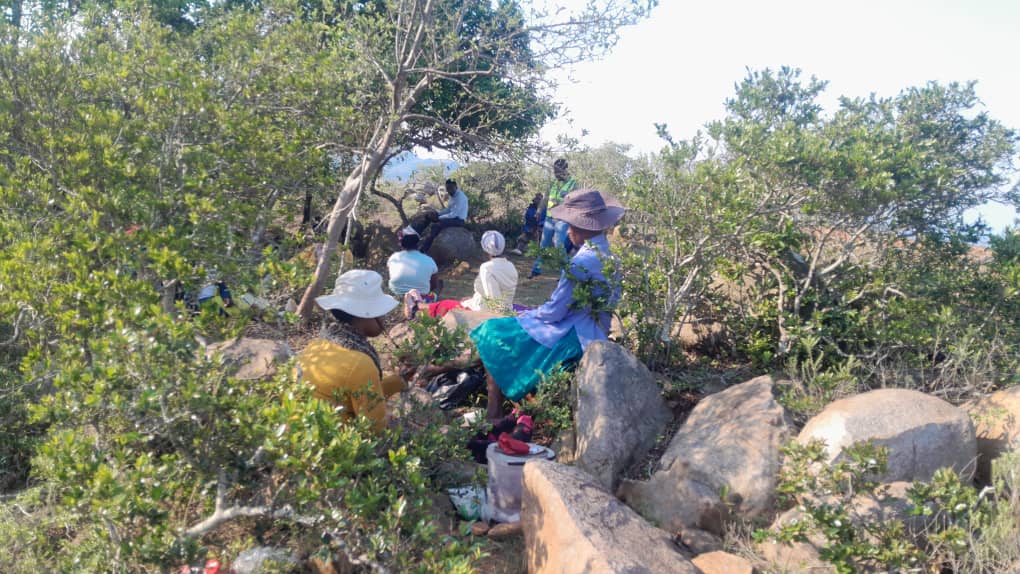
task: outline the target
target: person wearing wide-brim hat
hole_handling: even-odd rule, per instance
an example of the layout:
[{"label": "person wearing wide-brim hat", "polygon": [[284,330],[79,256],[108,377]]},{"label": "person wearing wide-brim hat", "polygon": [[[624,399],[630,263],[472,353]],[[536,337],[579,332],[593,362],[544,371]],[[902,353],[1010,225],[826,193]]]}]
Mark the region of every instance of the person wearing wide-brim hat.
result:
[{"label": "person wearing wide-brim hat", "polygon": [[[562,203],[549,211],[549,215],[568,224],[569,239],[579,249],[561,275],[558,284],[547,302],[518,316],[487,320],[470,333],[487,373],[489,383],[487,416],[491,420],[500,419],[503,397],[516,401],[534,391],[542,377],[577,361],[591,342],[606,339],[609,331],[611,306],[619,299],[620,289],[618,281],[606,277],[603,262],[611,256],[605,232],[618,222],[626,210],[613,199],[596,190],[577,190],[568,194]],[[579,280],[592,288],[581,301],[575,300],[574,291]]]},{"label": "person wearing wide-brim hat", "polygon": [[397,375],[383,376],[379,356],[367,339],[380,335],[384,329],[380,319],[399,305],[398,300],[382,292],[382,277],[374,271],[355,269],[338,275],[333,292],[316,298],[316,303],[330,314],[333,319],[327,319],[318,337],[299,354],[297,361],[298,376],[313,385],[315,397],[343,407],[347,416],[366,416],[378,429],[386,425],[385,398],[403,389],[405,382]]}]

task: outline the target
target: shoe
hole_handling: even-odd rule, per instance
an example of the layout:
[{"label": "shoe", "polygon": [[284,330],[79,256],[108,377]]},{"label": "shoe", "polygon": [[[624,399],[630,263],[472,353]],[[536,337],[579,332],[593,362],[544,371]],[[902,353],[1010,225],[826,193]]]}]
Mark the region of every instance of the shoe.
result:
[{"label": "shoe", "polygon": [[523,254],[521,250],[520,249],[514,248],[509,251],[510,254],[519,256]]},{"label": "shoe", "polygon": [[532,270],[527,277],[527,279],[532,279],[542,274],[540,273],[542,272]]},{"label": "shoe", "polygon": [[422,297],[417,289],[411,289],[404,295],[404,315],[406,320],[413,320],[415,317],[418,310],[418,304],[422,301]]}]

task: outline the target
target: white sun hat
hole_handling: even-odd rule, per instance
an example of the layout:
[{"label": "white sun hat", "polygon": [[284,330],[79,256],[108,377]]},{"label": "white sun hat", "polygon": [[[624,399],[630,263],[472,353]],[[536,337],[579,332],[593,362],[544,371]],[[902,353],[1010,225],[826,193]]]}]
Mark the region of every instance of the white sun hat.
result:
[{"label": "white sun hat", "polygon": [[356,317],[365,318],[374,318],[383,316],[392,311],[398,304],[398,300],[382,292],[382,278],[380,274],[372,270],[353,269],[338,276],[332,293],[315,299],[316,303],[325,310],[338,309]]}]

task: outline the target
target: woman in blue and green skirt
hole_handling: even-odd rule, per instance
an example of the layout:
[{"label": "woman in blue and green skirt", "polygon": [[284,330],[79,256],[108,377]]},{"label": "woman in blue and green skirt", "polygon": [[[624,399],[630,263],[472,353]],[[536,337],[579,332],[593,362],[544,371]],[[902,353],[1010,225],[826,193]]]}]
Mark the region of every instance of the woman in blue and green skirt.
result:
[{"label": "woman in blue and green skirt", "polygon": [[[500,419],[503,397],[516,401],[533,392],[543,377],[568,364],[579,360],[589,343],[607,338],[610,322],[610,310],[621,294],[618,281],[611,281],[604,275],[604,260],[611,257],[605,232],[619,221],[625,210],[611,198],[596,190],[577,190],[567,195],[562,203],[549,211],[549,215],[569,223],[568,234],[573,245],[580,246],[561,276],[549,300],[541,306],[515,317],[491,319],[478,326],[471,334],[487,373],[488,389],[487,417],[491,420]],[[575,288],[582,283],[585,287],[583,301],[575,297]]]}]

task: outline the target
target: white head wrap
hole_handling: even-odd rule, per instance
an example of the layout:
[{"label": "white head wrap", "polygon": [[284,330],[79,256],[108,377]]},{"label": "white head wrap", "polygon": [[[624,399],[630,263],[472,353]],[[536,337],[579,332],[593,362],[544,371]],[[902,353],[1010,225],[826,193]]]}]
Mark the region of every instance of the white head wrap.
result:
[{"label": "white head wrap", "polygon": [[482,235],[481,242],[482,249],[488,254],[494,256],[498,256],[503,253],[505,246],[505,238],[500,232],[493,230],[488,230]]}]

